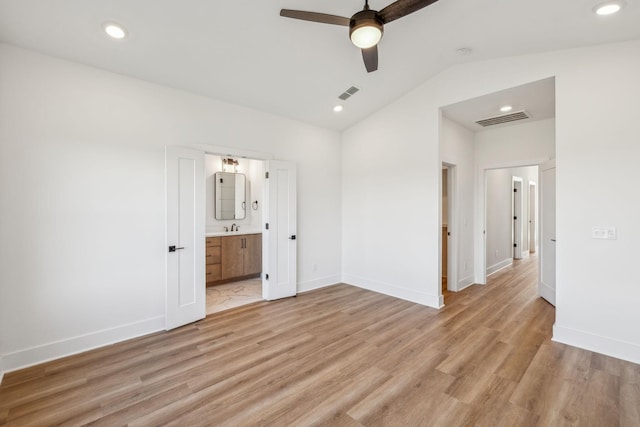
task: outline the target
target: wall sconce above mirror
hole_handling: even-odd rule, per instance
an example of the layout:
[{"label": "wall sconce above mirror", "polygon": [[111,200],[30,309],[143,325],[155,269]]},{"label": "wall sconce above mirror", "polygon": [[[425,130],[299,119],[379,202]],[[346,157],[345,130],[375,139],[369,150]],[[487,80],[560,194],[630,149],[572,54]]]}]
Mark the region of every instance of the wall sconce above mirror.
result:
[{"label": "wall sconce above mirror", "polygon": [[222,158],[222,171],[225,172],[232,172],[237,173],[237,168],[238,170],[239,163],[237,159],[229,158]]},{"label": "wall sconce above mirror", "polygon": [[244,219],[246,215],[246,205],[245,198],[246,178],[244,174],[231,172],[215,172],[215,219],[220,220],[225,220]]}]

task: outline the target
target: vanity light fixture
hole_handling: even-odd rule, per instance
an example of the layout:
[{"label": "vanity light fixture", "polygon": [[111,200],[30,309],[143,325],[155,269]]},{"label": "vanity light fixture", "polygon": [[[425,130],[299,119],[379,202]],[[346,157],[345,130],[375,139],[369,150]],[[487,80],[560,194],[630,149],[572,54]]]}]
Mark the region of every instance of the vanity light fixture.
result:
[{"label": "vanity light fixture", "polygon": [[127,35],[127,30],[121,25],[116,23],[110,22],[106,22],[103,26],[105,32],[111,37],[118,40],[124,39]]},{"label": "vanity light fixture", "polygon": [[512,110],[512,106],[510,105],[504,105],[506,106],[502,106],[500,109],[501,112],[508,112]]},{"label": "vanity light fixture", "polygon": [[602,3],[596,5],[593,9],[594,13],[598,15],[603,16],[614,14],[620,11],[624,5],[624,2],[620,1],[610,1]]},{"label": "vanity light fixture", "polygon": [[237,172],[237,167],[238,169],[239,164],[238,160],[231,158],[223,158],[222,161],[222,168],[223,172],[230,172],[230,170],[226,170],[233,168],[233,173]]}]

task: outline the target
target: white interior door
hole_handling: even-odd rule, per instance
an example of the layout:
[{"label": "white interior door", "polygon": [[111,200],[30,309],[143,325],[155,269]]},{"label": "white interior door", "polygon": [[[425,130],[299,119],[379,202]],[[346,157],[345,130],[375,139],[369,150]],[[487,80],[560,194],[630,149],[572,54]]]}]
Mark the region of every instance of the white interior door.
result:
[{"label": "white interior door", "polygon": [[529,252],[532,254],[536,252],[537,244],[536,240],[537,235],[536,230],[536,214],[537,210],[536,201],[536,188],[537,188],[535,183],[530,182],[529,185],[529,244]]},{"label": "white interior door", "polygon": [[167,227],[166,236],[167,240],[166,323],[167,330],[204,318],[206,314],[205,257],[205,201],[204,152],[180,147],[167,146],[166,151],[166,209]]},{"label": "white interior door", "polygon": [[513,212],[513,226],[512,230],[513,242],[513,259],[522,259],[523,224],[522,199],[522,185],[523,183],[522,178],[516,177],[512,177],[513,203],[512,214]]},{"label": "white interior door", "polygon": [[268,226],[263,235],[263,299],[272,300],[297,295],[297,268],[296,203],[296,168],[294,163],[270,160],[266,162],[267,179],[265,181],[266,222]]},{"label": "white interior door", "polygon": [[555,306],[556,296],[556,174],[555,159],[540,165],[540,172],[539,183],[540,211],[539,222],[541,238],[539,247],[540,253],[539,292],[540,296]]}]

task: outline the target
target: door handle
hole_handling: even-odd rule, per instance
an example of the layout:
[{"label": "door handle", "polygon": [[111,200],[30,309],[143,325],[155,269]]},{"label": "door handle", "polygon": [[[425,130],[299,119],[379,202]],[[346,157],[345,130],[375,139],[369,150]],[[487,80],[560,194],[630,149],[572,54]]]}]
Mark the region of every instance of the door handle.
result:
[{"label": "door handle", "polygon": [[178,250],[182,250],[185,248],[183,247],[177,247],[174,245],[171,246],[170,245],[168,249],[170,253],[171,252],[176,252]]},{"label": "door handle", "polygon": [[289,238],[289,240],[296,240],[296,235],[291,235]]},{"label": "door handle", "polygon": [[551,242],[556,242],[556,239],[551,239],[550,238]]}]

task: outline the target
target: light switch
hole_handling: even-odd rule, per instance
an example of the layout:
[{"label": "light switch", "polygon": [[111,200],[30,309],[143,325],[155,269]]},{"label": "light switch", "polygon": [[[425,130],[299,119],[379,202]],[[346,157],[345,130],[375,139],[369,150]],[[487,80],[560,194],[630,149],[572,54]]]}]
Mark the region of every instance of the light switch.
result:
[{"label": "light switch", "polygon": [[592,239],[614,240],[618,239],[617,238],[617,231],[615,227],[592,227]]}]

